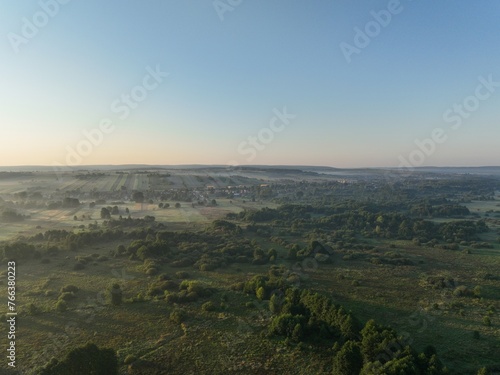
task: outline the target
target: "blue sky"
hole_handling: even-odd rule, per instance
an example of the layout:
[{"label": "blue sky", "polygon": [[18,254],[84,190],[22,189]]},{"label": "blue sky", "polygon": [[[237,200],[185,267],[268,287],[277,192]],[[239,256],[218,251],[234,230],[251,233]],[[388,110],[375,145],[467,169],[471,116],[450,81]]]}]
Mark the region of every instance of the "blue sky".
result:
[{"label": "blue sky", "polygon": [[[156,164],[256,164],[325,165],[341,167],[398,166],[403,158],[413,165],[500,165],[498,142],[500,138],[500,87],[483,88],[479,91],[489,98],[473,101],[481,77],[500,83],[500,51],[498,47],[500,31],[500,3],[494,0],[478,2],[459,0],[453,2],[419,1],[352,1],[244,0],[122,1],[72,0],[62,5],[58,0],[16,2],[12,0],[2,2],[0,16],[0,165],[74,165],[143,163]],[[147,93],[147,97],[123,119],[111,109],[112,104],[141,84],[150,67],[170,74]],[[386,12],[397,9],[386,26],[378,26],[366,47],[358,48],[355,42],[356,27],[366,33],[376,27],[373,12]],[[469,97],[469,109],[456,130],[442,117],[455,103],[463,105]],[[111,121],[113,130],[91,145],[82,132],[95,130],[106,119]],[[275,132],[269,124],[285,108],[292,117]],[[442,129],[446,141],[425,143],[435,129]],[[359,49],[348,61],[340,46],[344,43]],[[25,20],[36,25],[35,35],[26,34]],[[418,147],[416,141],[427,145],[425,150]]]}]

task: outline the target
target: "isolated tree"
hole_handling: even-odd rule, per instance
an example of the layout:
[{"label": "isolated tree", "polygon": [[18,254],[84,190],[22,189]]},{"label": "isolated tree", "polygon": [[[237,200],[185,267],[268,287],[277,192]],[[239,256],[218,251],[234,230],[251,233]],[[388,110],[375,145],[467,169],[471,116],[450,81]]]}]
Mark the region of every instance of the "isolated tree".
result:
[{"label": "isolated tree", "polygon": [[128,206],[125,210],[126,214],[129,214],[129,209]]},{"label": "isolated tree", "polygon": [[181,204],[179,203],[175,203],[175,208],[180,208],[181,206]]},{"label": "isolated tree", "polygon": [[260,247],[256,247],[258,248],[255,248],[253,253],[254,259],[259,259],[264,257],[264,252]]},{"label": "isolated tree", "polygon": [[282,304],[282,300],[277,294],[273,294],[270,299],[269,306],[270,311],[274,314],[278,314],[281,312]]},{"label": "isolated tree", "polygon": [[360,349],[357,343],[351,341],[347,341],[337,353],[334,358],[333,365],[333,374],[338,375],[358,375],[363,367],[363,357]]},{"label": "isolated tree", "polygon": [[361,343],[361,347],[362,353],[365,359],[370,362],[375,361],[377,353],[377,349],[378,343],[382,340],[382,336],[380,332],[383,330],[378,326],[372,318],[366,323],[364,327],[361,331],[362,338]]},{"label": "isolated tree", "polygon": [[164,204],[163,203],[159,203],[158,206],[159,208],[163,208],[164,206]]},{"label": "isolated tree", "polygon": [[120,246],[119,244],[116,250],[116,252],[118,255],[122,255],[126,253],[126,249],[124,245],[121,244]]},{"label": "isolated tree", "polygon": [[266,293],[264,287],[261,287],[256,290],[256,297],[261,300],[263,300],[265,299],[265,295]]},{"label": "isolated tree", "polygon": [[41,375],[63,375],[72,374],[77,375],[81,374],[104,375],[118,375],[118,361],[115,351],[111,349],[99,349],[94,343],[89,343],[84,346],[71,350],[64,359],[60,361],[54,358],[42,369],[38,373]]},{"label": "isolated tree", "polygon": [[101,211],[100,215],[102,219],[109,219],[111,215],[110,214],[109,210],[107,208],[103,207],[101,210]]},{"label": "isolated tree", "polygon": [[114,283],[110,291],[111,301],[112,304],[116,306],[120,305],[122,302],[122,294],[123,294],[119,284]]},{"label": "isolated tree", "polygon": [[303,329],[300,323],[297,323],[294,328],[292,334],[292,340],[296,342],[300,342],[304,334]]},{"label": "isolated tree", "polygon": [[134,192],[132,196],[132,199],[137,203],[143,203],[144,201],[144,196],[143,192]]},{"label": "isolated tree", "polygon": [[112,216],[113,215],[117,215],[119,214],[119,210],[118,206],[114,206],[111,211]]},{"label": "isolated tree", "polygon": [[481,296],[481,287],[479,286],[475,286],[473,290],[473,293],[475,297],[480,298]]},{"label": "isolated tree", "polygon": [[271,259],[273,256],[275,260],[277,256],[277,251],[273,248],[272,248],[268,250],[267,256]]},{"label": "isolated tree", "polygon": [[297,252],[298,252],[296,247],[293,247],[289,249],[287,253],[287,259],[290,260],[296,260],[297,258]]},{"label": "isolated tree", "polygon": [[60,312],[65,312],[67,309],[67,302],[63,300],[58,300],[58,301],[55,306],[57,311]]}]

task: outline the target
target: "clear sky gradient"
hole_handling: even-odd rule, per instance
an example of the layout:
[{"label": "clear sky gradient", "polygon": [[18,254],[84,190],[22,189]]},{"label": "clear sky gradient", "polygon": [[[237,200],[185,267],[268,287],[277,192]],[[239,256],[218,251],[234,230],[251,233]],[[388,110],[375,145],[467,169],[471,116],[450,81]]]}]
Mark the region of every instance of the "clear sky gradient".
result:
[{"label": "clear sky gradient", "polygon": [[[399,166],[403,159],[414,165],[455,166],[500,165],[500,1],[492,0],[477,2],[466,0],[445,1],[425,0],[378,1],[220,0],[134,0],[65,0],[20,1],[6,0],[0,6],[0,165],[179,164],[275,164],[350,167]],[[125,114],[123,96],[132,92],[146,96]],[[170,73],[156,82],[152,77],[143,82],[150,68]],[[95,135],[93,144],[86,140],[84,130]],[[289,116],[284,121],[275,115],[286,110]],[[104,120],[106,133],[98,128]]]}]

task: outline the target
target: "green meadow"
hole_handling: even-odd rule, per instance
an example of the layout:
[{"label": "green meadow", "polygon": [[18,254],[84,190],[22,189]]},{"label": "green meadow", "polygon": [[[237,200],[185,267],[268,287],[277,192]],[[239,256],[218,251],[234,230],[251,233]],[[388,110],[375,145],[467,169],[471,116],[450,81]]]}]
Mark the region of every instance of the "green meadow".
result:
[{"label": "green meadow", "polygon": [[[311,321],[300,338],[270,332],[281,316],[272,306],[272,295],[292,289],[314,291],[352,315],[361,327],[371,320],[396,330],[400,349],[409,344],[416,353],[425,352],[430,345],[436,351],[441,368],[451,374],[475,374],[482,366],[495,374],[500,356],[500,266],[499,222],[493,213],[498,207],[498,194],[485,201],[472,199],[463,205],[471,212],[463,217],[412,217],[425,203],[427,212],[457,209],[424,195],[410,199],[389,199],[384,191],[374,193],[375,202],[368,202],[360,192],[366,183],[363,176],[348,189],[332,177],[299,183],[270,174],[267,180],[251,180],[245,175],[230,178],[254,183],[232,190],[219,181],[218,189],[208,184],[209,178],[187,173],[173,178],[170,170],[169,176],[141,173],[138,178],[114,173],[82,182],[76,177],[57,190],[50,176],[41,174],[15,189],[15,176],[1,185],[3,210],[19,213],[19,221],[3,220],[1,235],[4,258],[1,284],[7,287],[7,260],[16,260],[17,360],[19,373],[34,374],[53,358],[61,362],[70,351],[88,342],[115,350],[120,374],[312,374],[334,374],[344,341],[333,333],[316,338]],[[79,201],[75,207],[56,206],[68,196]],[[116,206],[118,212],[102,218],[102,209]],[[330,200],[318,202],[323,190],[332,192]],[[264,276],[262,292],[250,285]],[[448,188],[445,175],[439,193],[445,197]],[[464,197],[458,192],[449,193],[450,203]],[[363,373],[371,375],[370,364],[365,358]],[[120,291],[119,304],[113,298],[113,288]],[[391,363],[402,359],[402,352],[395,352]],[[128,179],[134,189],[120,188]],[[0,313],[7,314],[7,304],[1,304]],[[134,201],[137,191],[143,194],[141,201]],[[4,324],[1,335],[5,337],[8,329]],[[414,223],[404,228],[401,220]],[[418,228],[425,224],[429,228],[422,232]],[[314,246],[324,249],[317,254]]]}]

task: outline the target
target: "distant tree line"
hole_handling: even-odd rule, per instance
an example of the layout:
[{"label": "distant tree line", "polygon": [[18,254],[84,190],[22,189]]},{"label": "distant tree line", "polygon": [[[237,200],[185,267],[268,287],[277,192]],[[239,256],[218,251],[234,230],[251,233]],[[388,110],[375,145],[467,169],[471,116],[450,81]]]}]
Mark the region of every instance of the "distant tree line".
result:
[{"label": "distant tree line", "polygon": [[[229,214],[227,219],[238,219],[250,222],[270,222],[271,227],[282,228],[299,229],[303,231],[320,230],[334,231],[343,230],[355,231],[368,238],[374,237],[411,240],[416,238],[421,242],[426,242],[436,239],[442,241],[475,241],[479,240],[478,234],[483,233],[489,230],[484,220],[473,221],[469,220],[450,222],[436,223],[400,213],[384,212],[370,212],[364,208],[350,209],[351,203],[337,207],[321,207],[294,205],[283,205],[276,209],[265,208],[254,211],[244,211],[237,214]],[[447,212],[466,212],[459,209],[451,209]]]}]

